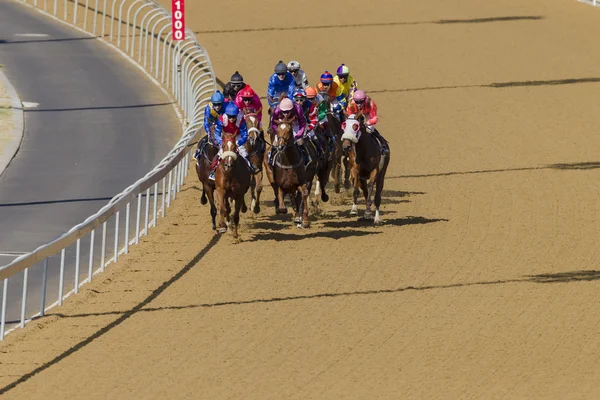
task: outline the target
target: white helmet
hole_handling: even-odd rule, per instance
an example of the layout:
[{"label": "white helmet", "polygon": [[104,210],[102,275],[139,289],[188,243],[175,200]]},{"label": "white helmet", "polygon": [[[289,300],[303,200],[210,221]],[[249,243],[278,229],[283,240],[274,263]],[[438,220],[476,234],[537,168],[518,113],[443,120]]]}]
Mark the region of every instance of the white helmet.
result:
[{"label": "white helmet", "polygon": [[288,63],[287,66],[288,71],[296,71],[300,69],[301,67],[299,62],[294,60]]}]

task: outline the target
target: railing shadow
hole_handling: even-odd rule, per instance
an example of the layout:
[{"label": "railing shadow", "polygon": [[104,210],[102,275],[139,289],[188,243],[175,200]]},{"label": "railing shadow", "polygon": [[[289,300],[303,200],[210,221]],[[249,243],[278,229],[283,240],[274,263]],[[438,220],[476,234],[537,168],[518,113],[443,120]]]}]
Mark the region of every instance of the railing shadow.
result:
[{"label": "railing shadow", "polygon": [[248,32],[286,31],[301,30],[334,29],[372,27],[393,26],[415,25],[436,24],[442,25],[453,24],[470,24],[515,21],[536,21],[544,19],[544,16],[535,15],[533,16],[505,16],[484,18],[464,19],[442,20],[420,21],[381,22],[349,24],[337,24],[321,25],[303,26],[281,27],[248,28],[236,29],[212,30],[204,30],[194,31],[194,33],[199,34],[239,33]]},{"label": "railing shadow", "polygon": [[79,111],[100,110],[127,109],[148,108],[153,107],[168,106],[173,104],[173,102],[166,102],[164,103],[138,104],[130,105],[101,106],[83,107],[66,108],[44,109],[30,108],[32,109],[26,109],[23,111],[27,113],[52,112]]},{"label": "railing shadow", "polygon": [[482,174],[497,173],[512,172],[529,171],[555,169],[560,170],[591,170],[600,168],[600,161],[596,162],[586,162],[564,163],[550,164],[542,166],[532,167],[519,167],[515,168],[493,169],[466,171],[459,171],[425,174],[415,174],[391,176],[387,176],[386,179],[417,178],[439,177],[457,175]]}]

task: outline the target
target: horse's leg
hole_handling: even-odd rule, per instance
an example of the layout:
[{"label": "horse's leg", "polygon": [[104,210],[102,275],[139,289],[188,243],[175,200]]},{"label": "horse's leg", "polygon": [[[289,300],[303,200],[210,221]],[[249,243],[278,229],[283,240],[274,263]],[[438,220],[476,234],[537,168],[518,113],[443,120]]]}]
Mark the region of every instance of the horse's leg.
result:
[{"label": "horse's leg", "polygon": [[238,197],[235,201],[234,205],[235,207],[233,217],[233,236],[236,240],[238,237],[238,229],[240,217],[240,211],[244,202],[244,196],[242,195],[243,196],[238,196]]},{"label": "horse's leg", "polygon": [[309,191],[307,188],[306,183],[298,188],[302,196],[302,205],[303,209],[302,218],[302,227],[305,228],[309,228],[310,226],[309,214],[308,207],[308,197]]},{"label": "horse's leg", "polygon": [[[317,176],[316,187],[321,189],[320,192],[321,201],[326,202],[329,200],[329,196],[326,193],[326,187],[328,182],[329,174],[329,162],[327,158],[325,158],[324,164],[318,172]],[[315,190],[315,196],[317,196],[317,190]]]},{"label": "horse's leg", "polygon": [[379,210],[381,202],[381,194],[383,190],[384,186],[385,175],[389,162],[389,155],[387,160],[382,168],[377,175],[376,190],[374,201],[376,209],[374,223],[379,224],[381,223],[381,219],[379,214]]},{"label": "horse's leg", "polygon": [[255,175],[256,187],[256,203],[252,205],[253,212],[257,214],[260,213],[260,198],[262,190],[263,185],[262,184],[263,174],[262,170]]},{"label": "horse's leg", "polygon": [[354,189],[353,192],[353,204],[350,213],[351,217],[353,215],[358,215],[358,207],[357,203],[358,201],[358,197],[360,193],[360,184],[361,184],[358,176],[358,172],[357,168],[352,168],[351,173],[351,178]]},{"label": "horse's leg", "polygon": [[211,185],[204,185],[204,190],[206,191],[210,205],[210,211],[212,223],[212,229],[216,231],[216,221],[217,209],[215,205],[214,198],[214,194],[213,189],[209,186]]},{"label": "horse's leg", "polygon": [[367,186],[366,207],[365,213],[364,217],[367,219],[371,219],[373,218],[373,214],[371,209],[372,203],[372,198],[375,181],[378,173],[378,169],[374,169],[370,174]]},{"label": "horse's leg", "polygon": [[278,189],[276,192],[277,198],[278,214],[287,214],[288,212],[287,207],[286,209],[284,198],[284,194],[282,189]]},{"label": "horse's leg", "polygon": [[223,189],[217,188],[219,189],[216,189],[219,200],[220,211],[219,220],[219,228],[218,232],[221,233],[225,233],[227,230],[227,226],[225,223],[225,219],[227,215],[227,200],[225,197],[225,192]]},{"label": "horse's leg", "polygon": [[227,226],[227,230],[229,230],[231,227],[231,206],[230,202],[231,200],[232,199],[228,198],[226,200],[226,219],[225,221]]},{"label": "horse's leg", "polygon": [[344,157],[343,159],[344,169],[344,186],[346,190],[350,189],[350,183],[349,176],[350,178],[351,169],[349,165],[349,161],[348,157]]},{"label": "horse's leg", "polygon": [[341,191],[341,167],[340,160],[336,157],[334,160],[333,174],[334,182],[334,189],[335,193],[340,193]]},{"label": "horse's leg", "polygon": [[295,195],[293,200],[294,208],[295,212],[294,223],[296,223],[298,227],[301,227],[302,218],[301,217],[303,210],[302,198],[302,194],[300,191],[296,191],[296,195]]},{"label": "horse's leg", "polygon": [[250,179],[250,191],[252,200],[251,203],[251,209],[254,209],[256,201],[256,196],[255,192],[256,188],[256,175],[252,175]]}]

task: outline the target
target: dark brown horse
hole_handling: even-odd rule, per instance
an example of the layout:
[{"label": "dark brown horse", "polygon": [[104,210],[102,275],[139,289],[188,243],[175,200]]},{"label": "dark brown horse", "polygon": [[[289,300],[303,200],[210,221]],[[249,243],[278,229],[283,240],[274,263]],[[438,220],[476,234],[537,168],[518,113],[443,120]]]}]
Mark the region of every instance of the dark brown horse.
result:
[{"label": "dark brown horse", "polygon": [[352,183],[354,184],[354,200],[351,212],[351,215],[357,215],[357,199],[360,185],[366,202],[365,219],[372,219],[373,215],[371,209],[371,198],[375,188],[375,196],[374,200],[376,209],[374,220],[375,225],[381,223],[379,212],[381,201],[381,193],[383,189],[385,176],[390,159],[390,154],[382,155],[381,149],[381,145],[375,137],[366,131],[364,123],[364,117],[360,116],[357,120],[354,116],[349,116],[347,120],[343,123],[344,133],[342,137],[343,148],[344,154],[348,155],[349,161],[351,168]]},{"label": "dark brown horse", "polygon": [[260,121],[255,113],[249,113],[244,115],[248,131],[248,139],[245,145],[248,155],[250,161],[258,172],[252,176],[251,183],[251,191],[252,199],[251,208],[255,214],[260,213],[260,197],[262,190],[263,171],[262,167],[262,163],[266,149],[264,139],[259,128]]},{"label": "dark brown horse", "polygon": [[342,161],[344,166],[344,188],[350,189],[350,180],[349,182],[350,170],[347,157],[343,156],[341,137],[344,131],[341,127],[341,122],[331,109],[331,104],[329,96],[326,92],[319,92],[323,100],[317,105],[322,111],[326,111],[326,120],[319,125],[328,138],[331,137],[334,141],[334,147],[329,159],[329,169],[334,182],[334,187],[335,193],[340,193],[342,180]]},{"label": "dark brown horse", "polygon": [[221,160],[216,170],[215,181],[216,192],[219,198],[220,209],[219,232],[224,233],[228,230],[230,223],[230,208],[229,201],[231,198],[234,202],[233,227],[233,237],[238,239],[239,214],[246,211],[246,206],[244,200],[244,196],[250,186],[251,176],[245,161],[238,154],[235,136],[224,134],[223,135]]},{"label": "dark brown horse", "polygon": [[203,187],[201,199],[200,198],[201,204],[206,205],[207,203],[207,196],[210,203],[210,211],[212,222],[212,226],[213,230],[216,230],[216,219],[217,211],[214,199],[215,182],[209,179],[210,169],[210,165],[217,154],[219,149],[211,144],[214,131],[214,126],[212,126],[209,133],[201,139],[199,146],[200,151],[196,161],[196,170],[198,178]]},{"label": "dark brown horse", "polygon": [[265,165],[268,179],[273,188],[276,200],[275,202],[277,214],[287,214],[287,208],[285,207],[284,196],[288,195],[295,200],[295,208],[297,211],[296,220],[300,219],[300,214],[302,222],[301,226],[307,229],[310,225],[308,210],[308,193],[306,173],[304,158],[300,151],[297,147],[293,136],[292,121],[286,119],[278,121],[277,136],[277,141],[272,143],[274,167],[269,166],[267,162],[267,156],[265,153]]}]

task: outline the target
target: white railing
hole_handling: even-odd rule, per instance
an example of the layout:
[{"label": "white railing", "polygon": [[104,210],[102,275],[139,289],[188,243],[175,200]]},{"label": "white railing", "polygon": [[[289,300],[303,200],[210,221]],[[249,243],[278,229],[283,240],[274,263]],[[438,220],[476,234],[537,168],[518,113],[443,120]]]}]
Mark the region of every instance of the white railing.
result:
[{"label": "white railing", "polygon": [[591,5],[600,7],[600,0],[577,0],[580,2],[586,3]]},{"label": "white railing", "polygon": [[147,235],[150,228],[156,226],[158,217],[165,215],[165,211],[176,197],[187,173],[191,154],[190,143],[202,125],[203,108],[216,88],[216,78],[207,52],[197,41],[193,33],[186,28],[186,40],[174,41],[171,32],[171,14],[153,0],[20,0],[33,7],[107,43],[140,67],[174,102],[183,126],[183,136],[157,167],[115,197],[99,211],[55,240],[15,259],[11,264],[0,267],[0,291],[2,295],[0,314],[0,341],[10,331],[23,326],[33,318],[44,315],[47,310],[62,303],[71,293],[77,293],[82,285],[92,280],[95,274],[103,271],[107,265],[118,260],[121,253],[128,253],[130,245],[138,243],[141,236]]}]

